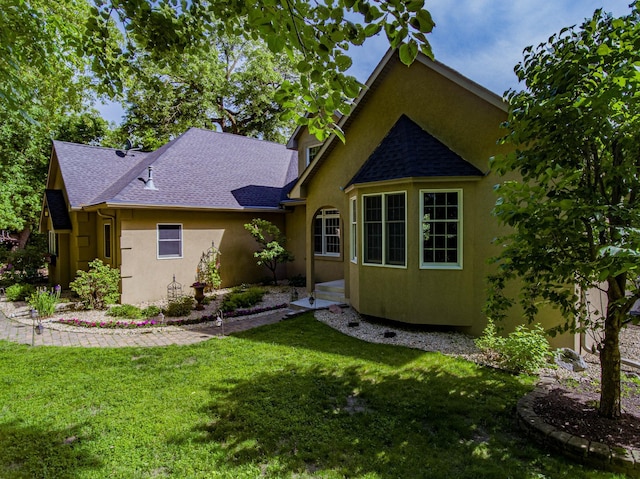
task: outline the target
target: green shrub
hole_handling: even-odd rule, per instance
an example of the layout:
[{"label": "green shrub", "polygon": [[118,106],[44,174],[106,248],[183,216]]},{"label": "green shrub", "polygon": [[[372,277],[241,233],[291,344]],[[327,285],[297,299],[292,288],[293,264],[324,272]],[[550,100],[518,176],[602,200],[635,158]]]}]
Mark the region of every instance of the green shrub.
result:
[{"label": "green shrub", "polygon": [[261,288],[253,287],[246,290],[237,290],[236,288],[226,295],[224,297],[222,301],[221,308],[224,312],[228,312],[243,308],[248,308],[255,305],[261,301],[266,291]]},{"label": "green shrub", "polygon": [[290,278],[289,279],[289,283],[288,281],[289,286],[296,287],[305,287],[306,285],[306,277],[302,276],[303,275],[299,274]]},{"label": "green shrub", "polygon": [[522,325],[517,326],[515,331],[504,337],[498,335],[494,322],[489,320],[482,336],[475,341],[476,345],[487,354],[494,356],[503,367],[515,372],[533,373],[545,366],[552,354],[543,328],[537,323],[531,330]]},{"label": "green shrub", "polygon": [[142,310],[142,313],[143,317],[148,318],[156,316],[158,316],[162,311],[160,307],[153,305],[152,305]]},{"label": "green shrub", "polygon": [[39,241],[30,239],[29,244],[23,249],[17,249],[10,251],[4,252],[0,257],[0,279],[8,284],[19,282],[31,282],[41,279],[40,270],[45,264],[46,242],[44,246]]},{"label": "green shrub", "polygon": [[141,309],[133,305],[128,304],[118,305],[113,306],[105,313],[109,316],[120,318],[135,319],[140,319],[144,317],[143,312]]},{"label": "green shrub", "polygon": [[193,297],[189,296],[184,296],[180,298],[169,303],[165,311],[165,314],[170,317],[180,317],[189,315],[193,309]]},{"label": "green shrub", "polygon": [[548,360],[552,355],[549,344],[545,336],[544,329],[537,323],[532,329],[528,329],[523,325],[519,325],[514,332],[510,333],[506,338],[501,348],[501,353],[504,355],[507,368],[518,372],[533,373],[547,364]]},{"label": "green shrub", "polygon": [[79,296],[80,300],[87,309],[104,309],[107,304],[115,304],[119,298],[119,293],[120,271],[104,264],[101,260],[97,259],[89,263],[90,270],[87,272],[78,270],[76,278],[70,285],[71,290]]},{"label": "green shrub", "polygon": [[5,292],[5,296],[7,301],[24,301],[33,294],[36,290],[34,286],[29,284],[14,284],[6,288]]},{"label": "green shrub", "polygon": [[56,306],[59,301],[60,295],[60,286],[57,286],[50,291],[46,288],[39,288],[28,297],[28,302],[32,309],[35,309],[40,317],[47,317],[52,316],[55,312]]}]

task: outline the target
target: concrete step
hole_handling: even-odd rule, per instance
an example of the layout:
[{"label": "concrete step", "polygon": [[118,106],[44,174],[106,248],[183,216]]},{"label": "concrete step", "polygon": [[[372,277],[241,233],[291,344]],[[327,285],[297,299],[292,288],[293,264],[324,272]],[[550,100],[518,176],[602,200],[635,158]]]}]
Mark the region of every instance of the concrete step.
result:
[{"label": "concrete step", "polygon": [[318,299],[339,303],[345,303],[344,291],[334,291],[318,290],[318,289],[314,292],[314,296]]},{"label": "concrete step", "polygon": [[317,283],[315,286],[314,296],[318,299],[339,303],[345,303],[344,289],[344,280],[329,281],[331,282]]}]

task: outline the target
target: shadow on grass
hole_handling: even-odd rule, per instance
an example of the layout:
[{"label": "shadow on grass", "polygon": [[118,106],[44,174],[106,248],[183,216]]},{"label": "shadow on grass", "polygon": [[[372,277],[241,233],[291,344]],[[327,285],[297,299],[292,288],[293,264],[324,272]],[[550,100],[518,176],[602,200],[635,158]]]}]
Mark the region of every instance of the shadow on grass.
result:
[{"label": "shadow on grass", "polygon": [[[225,452],[222,460],[229,466],[258,465],[266,477],[310,476],[333,477],[451,477],[462,478],[495,477],[529,478],[534,477],[592,477],[588,471],[557,459],[547,457],[521,437],[515,425],[515,403],[531,388],[515,377],[435,354],[358,342],[302,319],[297,325],[280,324],[241,334],[242,339],[269,342],[362,359],[358,361],[326,358],[315,362],[287,362],[280,365],[279,370],[256,373],[248,379],[221,382],[210,387],[211,400],[202,410],[208,419],[184,435],[172,437],[170,441],[178,445],[196,442],[218,444]],[[380,353],[393,349],[401,359],[385,358],[383,365],[376,365]],[[318,341],[316,327],[325,333],[324,342]],[[309,327],[300,333],[296,328]]]},{"label": "shadow on grass", "polygon": [[341,333],[315,319],[312,312],[274,324],[261,327],[233,334],[233,336],[246,340],[279,345],[294,348],[302,348],[321,353],[338,355],[355,359],[369,361],[395,367],[400,367],[407,364],[428,353],[419,350],[388,345],[378,345],[368,348],[371,344]]},{"label": "shadow on grass", "polygon": [[97,469],[101,468],[101,462],[98,458],[83,451],[82,440],[78,439],[80,426],[61,430],[44,430],[16,421],[0,424],[0,476],[4,479],[31,478],[42,478],[71,479],[82,476],[83,472],[88,469]]}]

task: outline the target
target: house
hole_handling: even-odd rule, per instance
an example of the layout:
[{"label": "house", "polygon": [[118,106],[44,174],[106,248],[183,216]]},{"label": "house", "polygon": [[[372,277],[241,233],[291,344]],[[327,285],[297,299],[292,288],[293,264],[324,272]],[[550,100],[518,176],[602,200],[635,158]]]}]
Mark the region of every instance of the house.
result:
[{"label": "house", "polygon": [[297,176],[297,155],[282,145],[234,135],[193,128],[152,153],[119,150],[54,141],[40,228],[48,233],[52,261],[48,268],[51,280],[64,286],[74,279],[77,270],[86,270],[90,261],[97,258],[121,271],[121,303],[135,303],[166,298],[168,285],[174,278],[186,290],[194,281],[200,256],[214,243],[221,253],[221,272],[225,286],[260,280],[266,272],[257,266],[252,254],[258,246],[243,226],[256,216],[266,219],[285,230],[285,210],[280,205]]},{"label": "house", "polygon": [[[294,132],[286,147],[194,128],[155,152],[117,156],[118,151],[54,142],[43,227],[57,237],[58,265],[51,267],[54,280],[65,283],[75,271],[97,256],[122,269],[122,303],[158,298],[174,273],[181,283],[192,281],[199,255],[214,241],[222,251],[222,275],[226,285],[258,279],[265,273],[256,269],[251,253],[256,247],[241,226],[257,215],[274,222],[285,232],[296,261],[287,265],[286,276],[305,275],[309,292],[330,285],[329,295],[349,303],[362,314],[413,324],[455,327],[478,336],[487,324],[483,311],[487,276],[493,267],[486,261],[498,251],[492,240],[501,232],[490,214],[496,199],[492,189],[499,180],[489,170],[489,158],[499,153],[500,124],[507,119],[507,106],[501,98],[444,65],[421,55],[407,68],[391,49],[376,68],[349,113],[338,120],[347,142],[333,135],[321,144],[301,126]],[[173,258],[163,255],[163,241],[181,242]],[[560,314],[548,309],[541,318],[545,327],[557,323]],[[152,167],[154,190],[136,179]],[[555,338],[554,346],[575,346],[571,337]],[[516,312],[511,321],[512,328],[522,320]]]},{"label": "house", "polygon": [[[297,209],[304,209],[306,244],[306,274],[309,290],[317,289],[313,283],[330,283],[344,288],[339,292],[360,313],[410,324],[454,326],[478,336],[487,324],[482,310],[486,296],[486,278],[493,268],[487,261],[499,251],[492,241],[500,232],[497,222],[490,214],[496,200],[493,188],[500,180],[489,171],[489,159],[504,150],[496,143],[503,134],[499,125],[507,119],[507,106],[501,98],[449,68],[422,55],[409,67],[401,63],[396,52],[389,51],[371,75],[349,114],[341,118],[338,124],[347,139],[343,144],[334,134],[321,145],[302,128],[298,128],[287,145],[297,151],[300,175],[288,196]],[[550,308],[540,314],[542,324],[548,328],[559,321],[560,313]],[[552,338],[553,346],[575,346],[573,337]],[[515,312],[506,329],[511,329],[521,322],[522,315]]]}]

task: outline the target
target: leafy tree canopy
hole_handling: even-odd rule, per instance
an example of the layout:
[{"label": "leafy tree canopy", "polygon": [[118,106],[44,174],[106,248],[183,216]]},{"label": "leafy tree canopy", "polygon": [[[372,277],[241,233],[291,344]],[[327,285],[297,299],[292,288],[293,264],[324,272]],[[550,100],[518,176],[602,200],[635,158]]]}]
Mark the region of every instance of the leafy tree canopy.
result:
[{"label": "leafy tree canopy", "polygon": [[[513,146],[513,152],[494,160],[492,169],[501,175],[519,172],[519,179],[508,179],[497,187],[498,199],[494,212],[500,222],[513,228],[511,233],[499,241],[503,248],[497,260],[498,273],[492,277],[488,312],[497,319],[517,300],[505,294],[507,281],[517,277],[521,282],[519,299],[529,319],[533,319],[541,302],[558,306],[567,320],[555,330],[597,329],[604,334],[599,346],[602,369],[601,415],[617,418],[620,414],[620,354],[618,340],[620,329],[630,320],[628,314],[640,294],[638,279],[640,260],[640,2],[636,2],[628,16],[613,18],[599,10],[578,28],[565,29],[536,48],[527,47],[523,61],[515,68],[526,89],[507,92],[510,106],[505,143]],[[607,297],[605,308],[587,302],[589,290],[600,291]]]},{"label": "leafy tree canopy", "polygon": [[210,49],[172,55],[173,59],[166,66],[161,66],[148,54],[142,55],[135,60],[138,75],[127,87],[127,109],[124,122],[120,129],[122,140],[129,138],[133,143],[149,150],[155,149],[192,127],[212,129],[219,128],[223,131],[246,136],[258,137],[271,141],[284,142],[295,125],[295,109],[287,109],[288,116],[284,116],[285,109],[275,101],[276,93],[285,81],[294,83],[298,77],[287,56],[273,54],[261,42],[219,37],[210,40],[216,44]]},{"label": "leafy tree canopy", "polygon": [[[0,36],[0,72],[4,101],[16,106],[16,91],[28,90],[19,78],[23,64],[37,65],[43,75],[67,62],[78,63],[89,61],[92,70],[99,80],[98,90],[113,96],[123,93],[127,78],[135,75],[137,56],[148,53],[161,68],[176,63],[177,53],[211,48],[210,37],[244,38],[264,42],[273,54],[288,56],[300,76],[299,81],[286,81],[280,86],[277,101],[287,109],[293,103],[302,103],[302,111],[310,114],[299,120],[308,124],[312,133],[325,134],[336,110],[347,111],[349,101],[358,95],[359,85],[354,78],[345,74],[352,62],[347,52],[351,46],[362,44],[365,39],[384,31],[392,47],[398,47],[403,62],[410,64],[419,51],[432,55],[426,37],[434,25],[431,16],[424,8],[424,0],[324,0],[313,2],[302,0],[261,0],[253,2],[230,2],[206,0],[94,0],[87,14],[88,0],[65,0],[61,2],[3,0],[0,16],[3,26]],[[87,20],[83,25],[78,25],[78,19]]]}]

